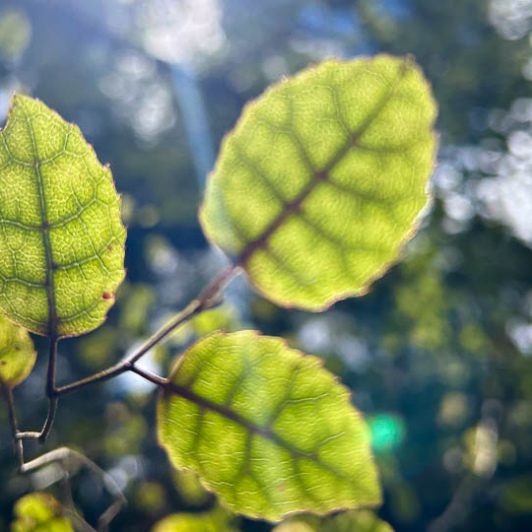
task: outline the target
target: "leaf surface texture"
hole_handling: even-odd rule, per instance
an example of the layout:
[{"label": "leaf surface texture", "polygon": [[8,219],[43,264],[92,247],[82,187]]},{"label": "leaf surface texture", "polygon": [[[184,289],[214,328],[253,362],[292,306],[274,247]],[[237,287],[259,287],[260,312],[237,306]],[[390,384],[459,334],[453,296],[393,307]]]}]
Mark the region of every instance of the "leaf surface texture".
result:
[{"label": "leaf surface texture", "polygon": [[398,256],[402,243],[413,235],[419,215],[427,203],[427,182],[433,166],[436,142],[433,126],[436,108],[430,89],[418,67],[410,59],[379,56],[343,62],[332,60],[324,62],[274,86],[246,107],[235,129],[226,137],[215,169],[209,178],[200,218],[206,235],[244,268],[253,285],[266,297],[280,305],[318,311],[325,309],[337,300],[364,293],[373,280],[381,276]]},{"label": "leaf surface texture", "polygon": [[380,501],[380,490],[370,449],[369,432],[362,418],[351,404],[348,390],[337,382],[334,376],[323,369],[320,360],[288,348],[282,339],[257,335],[253,330],[229,334],[217,333],[195,344],[177,364],[159,401],[158,410],[159,439],[176,467],[192,469],[206,486],[218,494],[222,503],[233,511],[253,517],[277,520],[289,512],[308,510],[321,515],[340,508],[374,505]]},{"label": "leaf surface texture", "polygon": [[6,126],[0,134],[0,305],[12,320],[39,334],[61,337],[82,334],[100,326],[114,300],[114,292],[124,277],[124,253],[125,231],[120,218],[120,203],[109,168],[100,164],[91,146],[86,142],[77,126],[68,123],[43,103],[25,96],[15,95]]}]

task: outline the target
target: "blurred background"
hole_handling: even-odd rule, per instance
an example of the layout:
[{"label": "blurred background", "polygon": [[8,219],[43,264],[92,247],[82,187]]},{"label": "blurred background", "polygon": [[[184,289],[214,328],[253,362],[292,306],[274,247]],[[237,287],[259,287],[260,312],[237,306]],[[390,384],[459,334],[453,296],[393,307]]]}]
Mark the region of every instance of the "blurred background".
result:
[{"label": "blurred background", "polygon": [[[196,216],[204,184],[224,134],[233,127],[244,103],[260,94],[268,84],[329,56],[346,58],[377,53],[413,54],[431,81],[440,109],[438,124],[441,146],[433,183],[434,204],[417,237],[409,244],[403,261],[376,283],[367,297],[340,302],[324,315],[281,310],[253,293],[242,278],[232,284],[224,304],[177,331],[169,341],[149,355],[143,366],[164,375],[174,356],[199,335],[221,328],[232,330],[249,327],[286,337],[291,345],[316,355],[353,390],[353,400],[369,421],[386,498],[378,514],[399,531],[532,531],[532,0],[261,0],[0,0],[0,120],[3,124],[14,90],[31,94],[79,125],[103,162],[109,162],[123,200],[124,219],[129,227],[126,258],[127,276],[106,324],[91,335],[61,342],[58,383],[67,383],[104,368],[118,360],[191,299],[224,264],[224,257],[204,240]],[[271,531],[272,524],[228,516],[192,477],[172,470],[154,435],[154,388],[134,375],[81,390],[61,402],[55,427],[46,448],[68,445],[83,452],[112,475],[130,502],[113,523],[112,530],[145,531],[170,514],[169,530],[184,530],[174,514],[198,512],[219,521],[214,530]],[[50,473],[30,478],[16,476],[4,406],[0,408],[0,531],[10,527],[14,502],[29,491],[48,488],[53,479]],[[43,399],[45,357],[43,352],[31,377],[14,392],[23,429],[36,431],[44,419],[47,404]],[[89,522],[94,522],[111,501],[98,478],[82,470],[72,481],[74,500]],[[40,451],[27,444],[29,458]]]}]

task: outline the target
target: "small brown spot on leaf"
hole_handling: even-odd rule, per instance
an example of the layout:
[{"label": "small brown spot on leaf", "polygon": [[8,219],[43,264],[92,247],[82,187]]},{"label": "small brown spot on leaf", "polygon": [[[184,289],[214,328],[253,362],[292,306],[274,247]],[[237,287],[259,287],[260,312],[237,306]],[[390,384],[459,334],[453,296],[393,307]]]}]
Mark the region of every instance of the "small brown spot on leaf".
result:
[{"label": "small brown spot on leaf", "polygon": [[102,299],[108,300],[113,298],[113,295],[112,294],[108,292],[104,292],[102,296],[104,298]]}]

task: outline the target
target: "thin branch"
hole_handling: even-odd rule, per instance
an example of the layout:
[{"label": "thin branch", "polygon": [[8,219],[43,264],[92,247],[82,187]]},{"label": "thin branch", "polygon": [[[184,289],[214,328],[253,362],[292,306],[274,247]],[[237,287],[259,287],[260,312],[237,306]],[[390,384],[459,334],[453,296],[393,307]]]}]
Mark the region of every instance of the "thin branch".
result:
[{"label": "thin branch", "polygon": [[55,380],[57,357],[57,350],[58,338],[53,335],[50,339],[46,385],[46,395],[48,398],[48,410],[46,419],[40,432],[35,432],[31,431],[21,432],[17,431],[15,436],[18,441],[26,439],[37,439],[41,445],[46,442],[54,422],[58,404],[58,399],[55,392]]},{"label": "thin branch", "polygon": [[240,271],[233,264],[219,273],[214,279],[201,293],[198,297],[189,303],[185,309],[180,312],[167,324],[158,331],[149,339],[134,353],[122,361],[107,369],[88,377],[67,385],[54,389],[52,393],[56,397],[75,391],[87,385],[106,381],[128,371],[135,371],[140,375],[134,365],[141,358],[165,338],[179,326],[194,316],[217,305],[221,300],[221,292],[234,275]]},{"label": "thin branch", "polygon": [[16,439],[18,440],[33,439],[37,439],[41,436],[41,432],[33,431],[18,431],[16,435]]},{"label": "thin branch", "polygon": [[88,377],[67,385],[57,388],[54,393],[57,397],[72,392],[89,384],[107,381],[129,370],[130,368],[125,362],[121,362],[107,369]]},{"label": "thin branch", "polygon": [[108,530],[110,523],[127,503],[127,501],[125,502],[119,499],[115,499],[115,500],[99,518],[98,521],[97,531],[104,531]]},{"label": "thin branch", "polygon": [[21,470],[24,464],[23,451],[23,444],[17,437],[18,431],[18,427],[14,405],[14,401],[11,389],[0,378],[0,388],[8,409],[8,416],[10,428],[12,436],[13,445],[19,466],[19,470]]},{"label": "thin branch", "polygon": [[63,471],[63,476],[59,481],[59,485],[64,493],[63,497],[66,499],[66,505],[63,505],[63,516],[69,519],[75,530],[81,532],[99,532],[90,525],[77,513],[72,494],[72,489],[68,472]]},{"label": "thin branch", "polygon": [[135,366],[131,367],[131,371],[137,374],[147,380],[160,387],[163,387],[167,386],[169,382],[168,379],[164,378],[142,369]]},{"label": "thin branch", "polygon": [[428,527],[428,532],[447,532],[456,528],[466,517],[471,507],[476,492],[482,487],[483,483],[481,478],[473,474],[469,473],[464,478],[456,490],[454,491],[452,499],[442,514],[435,519]]},{"label": "thin branch", "polygon": [[58,401],[57,397],[55,395],[55,381],[56,371],[58,338],[55,335],[50,338],[50,347],[48,361],[48,365],[46,387],[46,394],[49,400],[48,413],[45,422],[38,440],[41,444],[45,442],[53,425],[57,409]]},{"label": "thin branch", "polygon": [[44,425],[38,438],[37,438],[40,444],[44,444],[46,441],[52,428],[57,410],[58,400],[56,396],[49,398],[47,418],[46,419]]},{"label": "thin branch", "polygon": [[[127,501],[119,486],[111,475],[110,475],[88,458],[82,454],[66,447],[62,447],[46,453],[22,466],[21,472],[26,473],[32,472],[36,469],[54,462],[61,462],[68,473],[73,465],[86,467],[101,480],[106,489],[113,498],[113,502],[101,516],[100,515],[97,530],[106,530],[110,522],[123,507],[127,505]],[[94,530],[81,516],[74,514],[76,518],[82,520],[86,530]]]}]

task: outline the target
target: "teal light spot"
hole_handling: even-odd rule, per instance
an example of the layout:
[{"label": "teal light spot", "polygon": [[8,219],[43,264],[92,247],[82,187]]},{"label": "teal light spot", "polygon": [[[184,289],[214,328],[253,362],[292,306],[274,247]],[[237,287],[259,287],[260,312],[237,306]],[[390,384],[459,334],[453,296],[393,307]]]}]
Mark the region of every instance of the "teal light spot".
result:
[{"label": "teal light spot", "polygon": [[390,451],[399,447],[403,441],[406,431],[404,421],[398,416],[394,414],[381,414],[370,418],[369,422],[371,433],[371,438],[373,449],[378,452],[381,451]]}]

